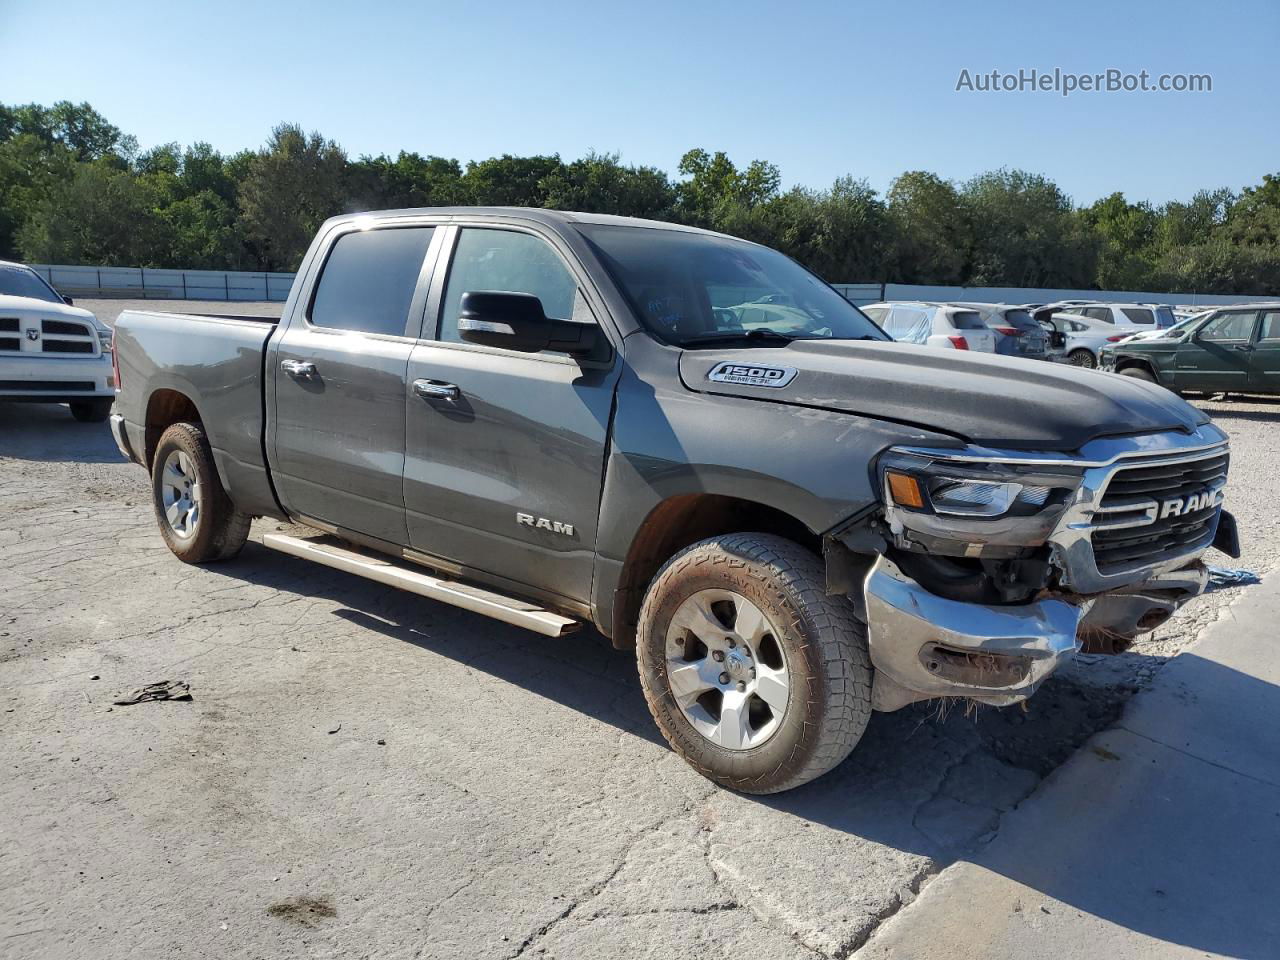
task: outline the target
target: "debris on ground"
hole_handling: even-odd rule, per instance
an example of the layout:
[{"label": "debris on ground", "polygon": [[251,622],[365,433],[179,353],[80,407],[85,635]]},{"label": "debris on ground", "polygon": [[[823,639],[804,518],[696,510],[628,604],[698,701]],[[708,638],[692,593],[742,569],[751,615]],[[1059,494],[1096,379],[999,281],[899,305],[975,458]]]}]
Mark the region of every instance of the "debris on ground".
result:
[{"label": "debris on ground", "polygon": [[338,723],[334,728],[327,730],[328,734],[332,735],[337,733],[342,729],[342,724]]},{"label": "debris on ground", "polygon": [[1211,589],[1229,586],[1239,586],[1256,584],[1261,582],[1261,578],[1254,571],[1242,568],[1228,568],[1212,566],[1207,566]]},{"label": "debris on ground", "polygon": [[175,681],[166,680],[153,683],[137,689],[124,698],[112,702],[117,705],[131,705],[151,701],[171,700],[178,701],[192,701],[189,684],[185,681],[179,680]]}]

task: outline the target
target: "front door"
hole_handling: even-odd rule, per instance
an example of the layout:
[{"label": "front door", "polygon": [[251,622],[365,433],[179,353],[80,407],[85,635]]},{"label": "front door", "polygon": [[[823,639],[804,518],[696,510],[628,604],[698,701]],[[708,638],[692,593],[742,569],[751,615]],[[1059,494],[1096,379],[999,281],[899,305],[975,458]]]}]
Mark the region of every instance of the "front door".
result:
[{"label": "front door", "polygon": [[1177,347],[1174,387],[1180,390],[1215,392],[1244,392],[1248,389],[1250,373],[1250,355],[1253,350],[1253,336],[1257,310],[1225,310],[1211,318]]},{"label": "front door", "polygon": [[275,427],[272,464],[275,483],[281,501],[289,511],[399,545],[407,544],[403,489],[405,442],[406,373],[425,299],[434,227],[426,226],[355,229],[336,237],[308,303],[300,304],[280,340],[273,362]]},{"label": "front door", "polygon": [[473,291],[517,292],[538,295],[547,317],[596,323],[595,313],[573,267],[548,237],[518,228],[458,227],[449,274],[430,311],[423,339],[410,355],[407,447],[404,492],[411,546],[423,553],[497,578],[583,602],[589,598],[600,496],[613,394],[619,367],[617,361],[580,361],[555,353],[530,354],[460,342],[457,323],[461,295]]},{"label": "front door", "polygon": [[1254,392],[1272,394],[1280,394],[1280,310],[1265,310],[1262,314],[1254,350],[1251,355],[1250,390]]}]

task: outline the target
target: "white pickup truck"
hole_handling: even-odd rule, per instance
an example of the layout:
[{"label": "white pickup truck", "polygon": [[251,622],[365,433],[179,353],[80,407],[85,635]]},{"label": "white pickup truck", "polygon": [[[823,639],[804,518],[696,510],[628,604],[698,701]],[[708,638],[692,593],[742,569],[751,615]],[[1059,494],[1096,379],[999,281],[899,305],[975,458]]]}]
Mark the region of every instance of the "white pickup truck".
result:
[{"label": "white pickup truck", "polygon": [[77,421],[102,422],[108,418],[116,387],[111,351],[112,332],[89,311],[72,306],[70,299],[60,295],[39,274],[22,264],[0,261],[0,401],[67,403]]}]

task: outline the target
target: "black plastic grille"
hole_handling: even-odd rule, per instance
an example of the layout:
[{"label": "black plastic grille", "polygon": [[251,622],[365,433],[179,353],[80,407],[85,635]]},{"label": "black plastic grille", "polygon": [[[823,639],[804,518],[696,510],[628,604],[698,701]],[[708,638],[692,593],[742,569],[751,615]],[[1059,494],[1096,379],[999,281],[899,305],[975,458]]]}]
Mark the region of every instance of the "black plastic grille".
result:
[{"label": "black plastic grille", "polygon": [[17,332],[19,329],[19,323],[18,318],[6,318],[0,317],[0,332]]},{"label": "black plastic grille", "polygon": [[79,336],[90,336],[90,331],[82,323],[54,320],[41,320],[41,328],[43,333]]},{"label": "black plastic grille", "polygon": [[13,337],[0,337],[0,351],[19,351],[21,348],[21,342],[19,338]]},{"label": "black plastic grille", "polygon": [[94,352],[94,347],[92,341],[52,340],[45,339],[42,345],[43,352],[50,353],[65,353],[90,354]]},{"label": "black plastic grille", "polygon": [[91,381],[49,381],[27,380],[0,380],[0,390],[39,392],[57,392],[61,393],[90,392],[95,391],[95,384]]}]

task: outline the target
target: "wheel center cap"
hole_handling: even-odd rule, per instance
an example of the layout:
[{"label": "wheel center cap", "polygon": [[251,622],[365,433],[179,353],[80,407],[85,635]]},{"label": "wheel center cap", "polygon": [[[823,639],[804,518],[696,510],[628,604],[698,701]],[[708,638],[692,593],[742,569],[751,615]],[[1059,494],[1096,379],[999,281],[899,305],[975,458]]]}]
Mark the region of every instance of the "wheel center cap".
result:
[{"label": "wheel center cap", "polygon": [[731,650],[726,654],[724,665],[727,672],[735,679],[745,679],[749,676],[750,663],[744,654],[737,650]]}]

